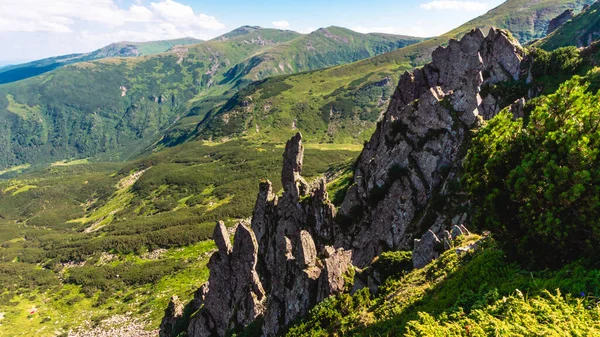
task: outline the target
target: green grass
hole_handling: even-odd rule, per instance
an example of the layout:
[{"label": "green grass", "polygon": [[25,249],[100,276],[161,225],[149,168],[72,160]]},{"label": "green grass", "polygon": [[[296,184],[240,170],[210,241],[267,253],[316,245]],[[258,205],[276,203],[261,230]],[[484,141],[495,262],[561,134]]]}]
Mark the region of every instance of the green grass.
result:
[{"label": "green grass", "polygon": [[182,38],[180,39],[144,42],[140,43],[136,42],[122,42],[114,43],[89,53],[75,54],[47,58],[26,63],[8,66],[0,69],[0,84],[9,83],[33,77],[67,65],[90,61],[110,57],[130,57],[140,55],[151,55],[166,52],[172,47],[178,45],[188,45],[198,43],[203,41],[192,38]]},{"label": "green grass", "polygon": [[17,115],[26,120],[37,116],[40,114],[41,110],[39,106],[29,106],[26,104],[21,104],[16,102],[13,95],[7,94],[6,98],[8,101],[8,105],[6,109],[11,112]]},{"label": "green grass", "polygon": [[31,167],[31,165],[29,164],[22,164],[24,165],[20,165],[12,167],[7,168],[3,170],[0,170],[0,176],[12,172],[19,172],[27,169]]},{"label": "green grass", "polygon": [[65,160],[52,163],[51,166],[67,166],[78,165],[87,164],[89,161],[89,159],[85,158],[81,159],[80,159],[69,161]]},{"label": "green grass", "polygon": [[[493,241],[489,240],[477,252],[458,255],[454,250],[447,251],[439,259],[422,269],[412,271],[400,277],[391,277],[374,296],[365,289],[353,295],[343,294],[327,300],[313,308],[308,317],[294,324],[287,332],[286,336],[396,336],[400,335],[417,336],[560,335],[594,335],[600,333],[598,321],[600,310],[596,300],[600,290],[600,270],[584,262],[571,264],[558,271],[529,272],[506,260],[502,251],[496,248]],[[464,244],[474,239],[468,238]]]},{"label": "green grass", "polygon": [[600,4],[595,3],[584,12],[577,15],[547,37],[535,43],[535,46],[551,51],[562,47],[569,46],[586,47],[592,42],[598,40],[600,32]]},{"label": "green grass", "polygon": [[[171,294],[176,294],[185,302],[191,300],[193,292],[208,278],[207,258],[214,245],[209,239],[216,220],[225,220],[228,227],[251,215],[260,180],[265,178],[273,180],[276,189],[280,189],[281,154],[283,149],[282,143],[258,143],[247,140],[233,140],[229,142],[205,144],[194,142],[161,151],[133,162],[120,164],[83,162],[76,165],[57,165],[33,170],[14,179],[0,181],[0,312],[6,313],[0,332],[15,335],[53,335],[55,330],[66,331],[79,325],[86,319],[96,322],[110,316],[131,312],[133,317],[146,322],[149,329],[157,329]],[[312,178],[352,161],[358,155],[359,146],[307,144],[304,175]],[[167,249],[156,261],[144,258],[148,251]],[[40,310],[30,319],[25,311],[33,306]],[[136,181],[135,173],[148,168]],[[85,233],[86,227],[96,230]]]},{"label": "green grass", "polygon": [[[17,82],[0,85],[0,169],[25,163],[44,164],[69,159],[87,158],[97,161],[117,161],[128,160],[162,140],[161,146],[178,144],[184,141],[211,108],[223,103],[248,83],[276,74],[267,70],[279,69],[279,63],[295,65],[286,69],[284,74],[352,62],[422,40],[401,36],[384,36],[356,33],[331,27],[336,36],[343,35],[350,43],[323,36],[303,35],[289,31],[244,27],[217,39],[187,46],[185,51],[175,51],[132,58],[104,58],[91,62],[81,62]],[[313,40],[318,49],[310,50],[299,47]],[[312,58],[322,62],[303,62]],[[109,48],[120,48],[120,44]]]},{"label": "green grass", "polygon": [[[208,271],[205,267],[208,260],[207,253],[216,248],[211,240],[183,248],[173,248],[163,254],[159,261],[173,261],[183,265],[182,269],[151,284],[101,291],[89,296],[83,291],[81,286],[70,284],[58,285],[47,291],[34,290],[15,294],[3,293],[0,311],[5,314],[0,327],[0,333],[15,336],[54,336],[56,331],[66,332],[70,329],[78,326],[87,320],[95,321],[113,316],[130,312],[148,323],[148,328],[157,329],[171,295],[176,295],[184,301],[192,300],[195,289],[208,280]],[[137,256],[123,256],[111,264],[117,265],[125,263],[143,264],[150,262]],[[33,308],[37,309],[35,314],[29,314]]]}]

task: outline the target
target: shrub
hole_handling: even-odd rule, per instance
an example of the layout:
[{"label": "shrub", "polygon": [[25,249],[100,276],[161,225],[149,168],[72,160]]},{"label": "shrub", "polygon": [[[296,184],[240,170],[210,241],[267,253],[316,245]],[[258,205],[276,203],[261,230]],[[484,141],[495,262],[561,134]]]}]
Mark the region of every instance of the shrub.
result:
[{"label": "shrub", "polygon": [[597,252],[600,235],[600,163],[598,156],[600,152],[600,95],[589,92],[586,80],[577,76],[564,83],[556,93],[538,101],[538,105],[532,112],[527,125],[521,120],[513,121],[510,114],[503,112],[495,118],[477,135],[467,156],[466,167],[466,179],[469,190],[478,208],[476,218],[483,226],[496,234],[505,244],[507,251],[542,265],[551,265]]},{"label": "shrub", "polygon": [[582,64],[583,60],[578,49],[575,47],[563,47],[552,52],[548,52],[541,49],[534,50],[532,54],[534,58],[534,61],[532,69],[532,73],[534,77],[539,77],[547,75],[566,74],[571,74]]}]

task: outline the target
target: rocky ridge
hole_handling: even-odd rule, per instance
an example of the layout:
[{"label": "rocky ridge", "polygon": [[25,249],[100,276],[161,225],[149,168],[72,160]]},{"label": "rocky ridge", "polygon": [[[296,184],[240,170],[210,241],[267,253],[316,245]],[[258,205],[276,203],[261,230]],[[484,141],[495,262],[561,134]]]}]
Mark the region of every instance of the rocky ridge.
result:
[{"label": "rocky ridge", "polygon": [[[484,98],[482,89],[492,87],[501,82],[511,82],[526,78],[528,74],[526,56],[519,43],[503,30],[492,28],[487,36],[479,29],[471,31],[459,41],[452,39],[447,47],[440,47],[432,53],[432,63],[402,76],[387,112],[361,154],[354,175],[354,184],[350,187],[340,208],[338,218],[345,220],[344,235],[336,237],[336,245],[353,250],[353,264],[364,268],[379,254],[388,250],[411,250],[415,244],[414,240],[424,233],[426,241],[439,241],[445,230],[466,223],[468,202],[456,187],[471,130],[477,127],[480,121],[492,118],[503,108],[504,98],[490,90]],[[430,260],[426,261],[414,261],[417,267]],[[420,254],[415,254],[413,258],[418,259]]]},{"label": "rocky ridge", "polygon": [[555,31],[563,25],[568,21],[572,19],[575,15],[575,13],[573,9],[570,9],[566,10],[558,16],[550,21],[548,27],[546,34],[548,35]]},{"label": "rocky ridge", "polygon": [[[335,208],[328,199],[324,178],[309,185],[301,176],[304,149],[302,145],[301,134],[297,134],[286,145],[282,175],[283,195],[279,198],[272,192],[272,184],[268,181],[261,183],[250,228],[242,223],[237,225],[233,246],[224,224],[220,221],[214,230],[213,238],[218,248],[209,261],[210,279],[197,293],[193,304],[194,310],[200,309],[197,315],[191,319],[188,328],[188,336],[223,336],[229,331],[241,329],[260,317],[264,317],[263,334],[276,335],[280,328],[287,325],[297,318],[307,314],[310,308],[327,297],[344,290],[344,276],[351,265],[351,252],[340,248],[336,249],[326,243],[332,241],[334,224]],[[163,320],[161,336],[174,336],[173,329],[177,324],[177,312],[170,305]]]},{"label": "rocky ridge", "polygon": [[[348,269],[367,267],[376,256],[387,250],[413,250],[413,265],[421,268],[445,249],[450,249],[455,238],[468,232],[466,228],[468,201],[454,186],[459,179],[461,165],[471,130],[479,125],[481,120],[491,118],[502,109],[505,98],[492,91],[482,98],[482,88],[526,78],[528,74],[526,55],[517,41],[504,31],[492,28],[487,36],[479,29],[434,51],[431,64],[403,75],[386,113],[358,159],[353,183],[349,188],[338,213],[328,198],[325,179],[321,178],[309,185],[302,177],[303,154],[302,137],[299,133],[287,142],[283,158],[282,183],[284,192],[281,197],[274,195],[270,181],[261,182],[250,228],[241,223],[237,227],[233,247],[223,223],[218,223],[213,237],[219,249],[210,259],[210,279],[197,293],[192,309],[200,311],[190,320],[188,336],[223,336],[229,331],[237,331],[260,317],[262,335],[273,336],[294,320],[308,313],[310,308],[327,297],[345,290]],[[515,115],[522,113],[523,99],[510,106]],[[356,281],[353,290],[372,285]],[[168,310],[164,321],[175,326]],[[170,331],[161,330],[161,336],[171,336]]]}]

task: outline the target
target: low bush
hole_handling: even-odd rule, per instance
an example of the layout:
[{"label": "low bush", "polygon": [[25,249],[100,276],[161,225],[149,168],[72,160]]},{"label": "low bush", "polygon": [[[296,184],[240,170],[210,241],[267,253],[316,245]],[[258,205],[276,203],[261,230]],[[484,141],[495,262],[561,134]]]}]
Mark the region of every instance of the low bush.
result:
[{"label": "low bush", "polygon": [[597,253],[600,239],[600,159],[600,95],[591,93],[586,78],[577,77],[564,83],[556,93],[538,101],[528,120],[513,120],[511,114],[504,112],[499,115],[477,134],[469,151],[465,167],[467,184],[477,210],[476,222],[496,234],[498,239],[504,243],[508,253],[541,266],[555,265],[584,256],[592,256]]}]

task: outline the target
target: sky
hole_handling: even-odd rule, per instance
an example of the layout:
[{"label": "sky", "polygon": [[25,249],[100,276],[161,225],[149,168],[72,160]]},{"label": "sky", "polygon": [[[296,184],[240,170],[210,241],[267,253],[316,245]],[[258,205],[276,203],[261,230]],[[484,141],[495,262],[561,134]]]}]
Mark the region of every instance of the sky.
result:
[{"label": "sky", "polygon": [[334,25],[349,28],[362,33],[378,32],[426,37],[439,35],[501,4],[504,0],[470,0],[460,1],[438,0],[286,0],[123,0],[0,0],[0,66],[53,56],[92,51],[114,42],[123,41],[147,41],[189,37],[210,39],[244,25],[255,25],[265,27],[294,30],[304,34],[322,27]]}]

